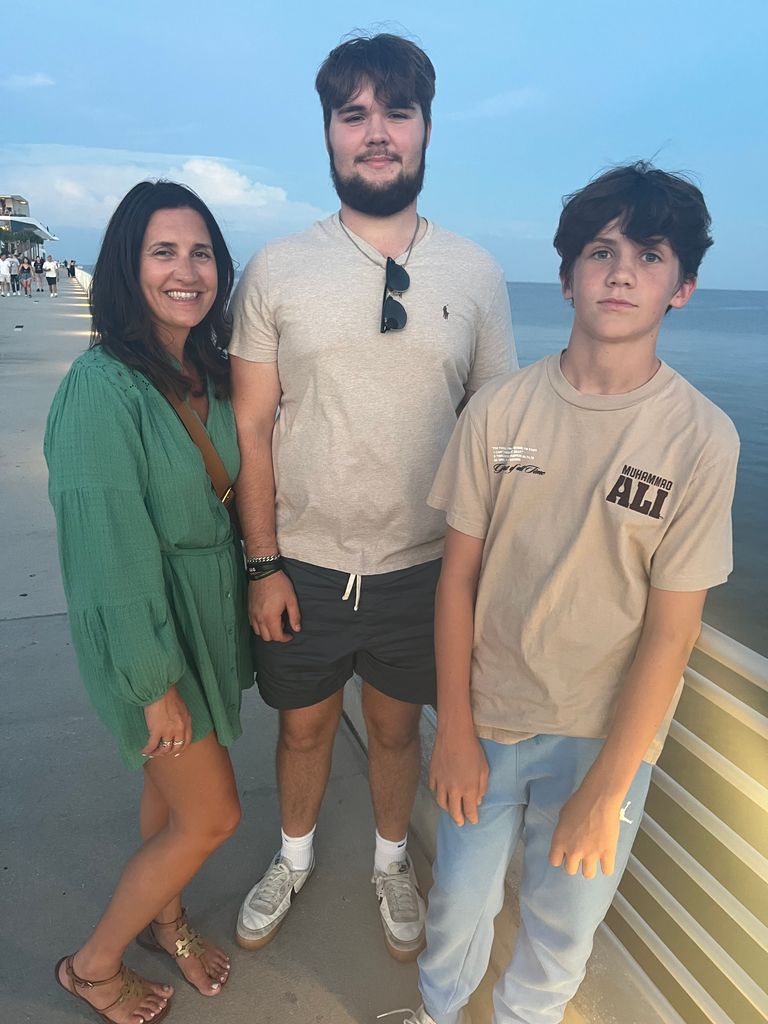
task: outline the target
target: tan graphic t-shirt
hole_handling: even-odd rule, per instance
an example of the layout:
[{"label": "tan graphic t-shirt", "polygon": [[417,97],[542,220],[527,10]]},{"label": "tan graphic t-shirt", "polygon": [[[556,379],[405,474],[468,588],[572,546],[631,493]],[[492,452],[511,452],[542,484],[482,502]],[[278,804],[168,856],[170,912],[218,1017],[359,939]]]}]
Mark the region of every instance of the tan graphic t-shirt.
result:
[{"label": "tan graphic t-shirt", "polygon": [[278,545],[284,555],[325,567],[362,575],[390,572],[426,562],[441,556],[445,526],[443,516],[426,505],[427,494],[456,422],[456,410],[466,395],[516,366],[508,296],[502,270],[482,248],[431,223],[412,250],[406,266],[411,286],[399,298],[409,317],[403,331],[379,333],[386,264],[379,252],[356,235],[348,237],[335,214],[304,232],[269,244],[249,262],[233,299],[234,331],[229,352],[253,362],[277,362],[282,392],[278,422],[273,435]]},{"label": "tan graphic t-shirt", "polygon": [[[602,738],[610,728],[615,702],[640,638],[649,587],[675,591],[701,591],[726,581],[732,566],[730,513],[738,454],[738,436],[729,418],[665,363],[643,387],[624,395],[584,395],[572,387],[561,371],[557,354],[484,387],[464,410],[434,482],[428,503],[447,512],[447,522],[458,531],[486,540],[476,603],[470,696],[477,735],[509,743],[537,733]],[[660,753],[682,684],[645,758],[654,763]]]}]

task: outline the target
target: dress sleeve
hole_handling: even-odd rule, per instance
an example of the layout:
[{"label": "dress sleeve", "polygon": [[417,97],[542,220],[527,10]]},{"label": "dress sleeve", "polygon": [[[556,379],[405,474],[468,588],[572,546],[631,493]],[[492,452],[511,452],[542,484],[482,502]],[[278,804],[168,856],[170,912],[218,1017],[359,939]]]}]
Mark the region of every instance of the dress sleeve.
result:
[{"label": "dress sleeve", "polygon": [[49,494],[56,518],[60,561],[73,641],[86,687],[112,699],[143,707],[157,700],[183,674],[185,662],[166,597],[160,545],[144,501],[147,485],[147,467],[139,404],[99,366],[74,366],[59,388],[48,417],[44,451],[49,468]]},{"label": "dress sleeve", "polygon": [[478,331],[472,366],[465,390],[467,395],[475,393],[486,383],[501,374],[507,373],[518,368],[512,325],[509,297],[503,273],[500,268],[496,267],[498,279],[489,305]]}]

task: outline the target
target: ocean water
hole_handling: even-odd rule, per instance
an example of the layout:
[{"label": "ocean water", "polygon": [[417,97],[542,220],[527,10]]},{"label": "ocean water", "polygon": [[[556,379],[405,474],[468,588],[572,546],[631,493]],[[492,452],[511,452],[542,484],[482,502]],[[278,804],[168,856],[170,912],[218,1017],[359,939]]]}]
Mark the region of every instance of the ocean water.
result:
[{"label": "ocean water", "polygon": [[[739,291],[704,289],[697,291],[686,308],[671,311],[665,319],[658,345],[659,356],[726,412],[734,422],[742,442],[733,512],[734,546],[734,571],[726,584],[710,591],[704,613],[705,621],[762,654],[768,655],[768,410],[768,291]],[[508,283],[519,362],[523,366],[564,347],[570,331],[571,309],[556,284]]]}]

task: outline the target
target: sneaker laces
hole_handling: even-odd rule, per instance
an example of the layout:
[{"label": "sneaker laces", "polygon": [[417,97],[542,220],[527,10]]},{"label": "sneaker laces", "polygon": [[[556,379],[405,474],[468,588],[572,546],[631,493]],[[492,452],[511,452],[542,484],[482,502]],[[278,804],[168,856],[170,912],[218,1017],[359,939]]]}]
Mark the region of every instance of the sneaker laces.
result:
[{"label": "sneaker laces", "polygon": [[253,907],[254,901],[262,902],[272,909],[284,898],[286,890],[290,886],[292,873],[286,865],[279,861],[274,861],[258,885],[249,903]]},{"label": "sneaker laces", "polygon": [[411,878],[407,863],[405,861],[397,875],[383,874],[376,877],[376,894],[379,899],[384,898],[387,902],[392,920],[399,923],[418,920],[418,906],[414,884]]},{"label": "sneaker laces", "polygon": [[376,1020],[402,1013],[409,1014],[409,1016],[403,1019],[402,1024],[421,1024],[416,1018],[416,1011],[410,1008],[401,1008],[377,1015]]}]

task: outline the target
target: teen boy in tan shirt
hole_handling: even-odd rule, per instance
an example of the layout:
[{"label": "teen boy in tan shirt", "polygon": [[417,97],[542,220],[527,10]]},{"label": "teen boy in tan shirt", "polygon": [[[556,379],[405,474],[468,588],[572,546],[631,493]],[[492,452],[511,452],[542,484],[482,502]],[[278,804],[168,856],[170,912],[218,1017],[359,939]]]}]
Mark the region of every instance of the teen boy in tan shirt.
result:
[{"label": "teen boy in tan shirt", "polygon": [[437,599],[438,730],[429,777],[441,808],[435,876],[427,918],[427,949],[419,961],[423,1006],[407,1019],[411,1024],[453,1024],[486,970],[508,862],[524,829],[525,858],[520,893],[521,924],[512,960],[494,989],[494,1024],[559,1022],[585,971],[595,931],[611,903],[641,819],[652,764],[660,751],[681,686],[681,674],[698,633],[706,590],[725,581],[731,568],[730,514],[739,438],[728,418],[656,356],[656,341],[666,310],[685,306],[694,291],[699,263],[710,243],[710,219],[700,191],[687,181],[641,163],[609,171],[567,200],[556,237],[563,293],[575,309],[568,349],[484,387],[463,411],[428,500],[446,511],[449,527]]}]

